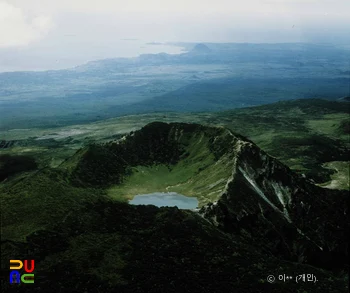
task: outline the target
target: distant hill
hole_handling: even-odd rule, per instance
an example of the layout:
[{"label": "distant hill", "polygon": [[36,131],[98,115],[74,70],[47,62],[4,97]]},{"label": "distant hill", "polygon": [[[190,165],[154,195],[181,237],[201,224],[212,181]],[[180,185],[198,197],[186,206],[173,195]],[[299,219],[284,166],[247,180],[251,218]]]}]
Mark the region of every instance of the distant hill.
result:
[{"label": "distant hill", "polygon": [[194,53],[211,53],[212,51],[207,45],[203,44],[198,44],[193,47],[193,49],[189,52]]}]

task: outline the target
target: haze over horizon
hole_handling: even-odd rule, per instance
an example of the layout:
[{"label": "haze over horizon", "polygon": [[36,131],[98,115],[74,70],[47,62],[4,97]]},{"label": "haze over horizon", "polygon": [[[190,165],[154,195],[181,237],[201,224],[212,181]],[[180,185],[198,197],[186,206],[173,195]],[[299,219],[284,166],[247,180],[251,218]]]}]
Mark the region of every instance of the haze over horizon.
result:
[{"label": "haze over horizon", "polygon": [[0,1],[0,72],[24,70],[46,70],[72,67],[96,59],[137,56],[144,53],[181,53],[181,47],[161,46],[145,46],[146,42],[237,42],[260,43],[318,42],[350,46],[350,1],[346,0],[329,1],[325,0],[293,0],[269,0],[264,1],[248,0],[243,3],[239,1],[220,0],[161,1],[153,0],[145,2],[136,0],[126,2],[107,0],[94,1],[70,0],[48,0],[44,2],[37,0],[28,1],[24,0]]}]

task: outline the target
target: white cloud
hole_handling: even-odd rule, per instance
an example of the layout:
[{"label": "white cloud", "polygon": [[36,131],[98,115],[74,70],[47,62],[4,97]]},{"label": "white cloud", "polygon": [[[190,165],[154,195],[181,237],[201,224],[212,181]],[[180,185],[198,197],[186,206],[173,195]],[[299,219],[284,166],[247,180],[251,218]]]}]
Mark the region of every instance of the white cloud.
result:
[{"label": "white cloud", "polygon": [[25,46],[40,39],[46,35],[52,27],[52,19],[48,16],[42,15],[30,17],[23,12],[23,10],[6,2],[0,1],[0,48],[17,47]]}]

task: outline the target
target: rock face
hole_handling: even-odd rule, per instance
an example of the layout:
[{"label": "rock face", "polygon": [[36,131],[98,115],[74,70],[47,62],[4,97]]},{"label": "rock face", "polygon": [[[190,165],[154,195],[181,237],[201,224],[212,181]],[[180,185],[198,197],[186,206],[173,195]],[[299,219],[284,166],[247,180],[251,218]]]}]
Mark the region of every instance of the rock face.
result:
[{"label": "rock face", "polygon": [[339,191],[331,191],[315,186],[310,182],[294,173],[287,167],[264,152],[251,142],[241,141],[231,147],[237,149],[233,171],[225,190],[218,201],[202,208],[200,213],[225,232],[243,235],[260,244],[262,248],[284,259],[306,263],[325,268],[345,268],[348,252],[348,244],[346,234],[348,230],[348,193]]},{"label": "rock face", "polygon": [[[203,167],[189,180],[197,184],[198,195],[203,204],[200,214],[226,233],[243,236],[258,244],[263,251],[287,260],[310,264],[324,268],[344,268],[348,253],[348,242],[346,236],[348,229],[348,195],[344,192],[320,188],[293,172],[286,166],[263,151],[252,142],[224,128],[207,127],[195,124],[175,123],[157,123],[150,124],[115,143],[89,148],[73,173],[73,181],[78,182],[99,184],[113,181],[118,184],[131,174],[130,168],[139,165],[166,164],[170,168],[182,162],[182,166],[198,163],[192,158],[195,153],[206,149],[210,151],[199,160],[204,160],[206,156],[214,156],[210,164],[220,166],[220,170],[226,168],[227,176],[215,181],[223,184],[214,197],[209,197],[214,181],[210,182],[214,172],[210,165]],[[208,183],[206,188],[198,188],[205,183],[197,178],[207,178]],[[192,147],[199,144],[203,144],[202,148]]]}]

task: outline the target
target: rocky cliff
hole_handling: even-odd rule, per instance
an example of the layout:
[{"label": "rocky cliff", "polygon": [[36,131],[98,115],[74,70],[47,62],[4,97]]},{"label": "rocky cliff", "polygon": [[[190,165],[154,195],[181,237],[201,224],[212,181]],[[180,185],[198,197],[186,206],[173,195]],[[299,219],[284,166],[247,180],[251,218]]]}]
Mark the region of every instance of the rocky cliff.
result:
[{"label": "rocky cliff", "polygon": [[316,186],[302,177],[294,173],[287,167],[274,158],[264,152],[251,142],[241,140],[237,143],[232,145],[236,155],[234,159],[232,174],[228,181],[225,189],[218,201],[207,205],[202,208],[200,213],[223,231],[234,234],[244,235],[253,241],[260,244],[262,248],[285,259],[306,263],[327,268],[344,268],[347,262],[348,250],[347,234],[348,228],[348,194],[344,192],[324,189]]}]

